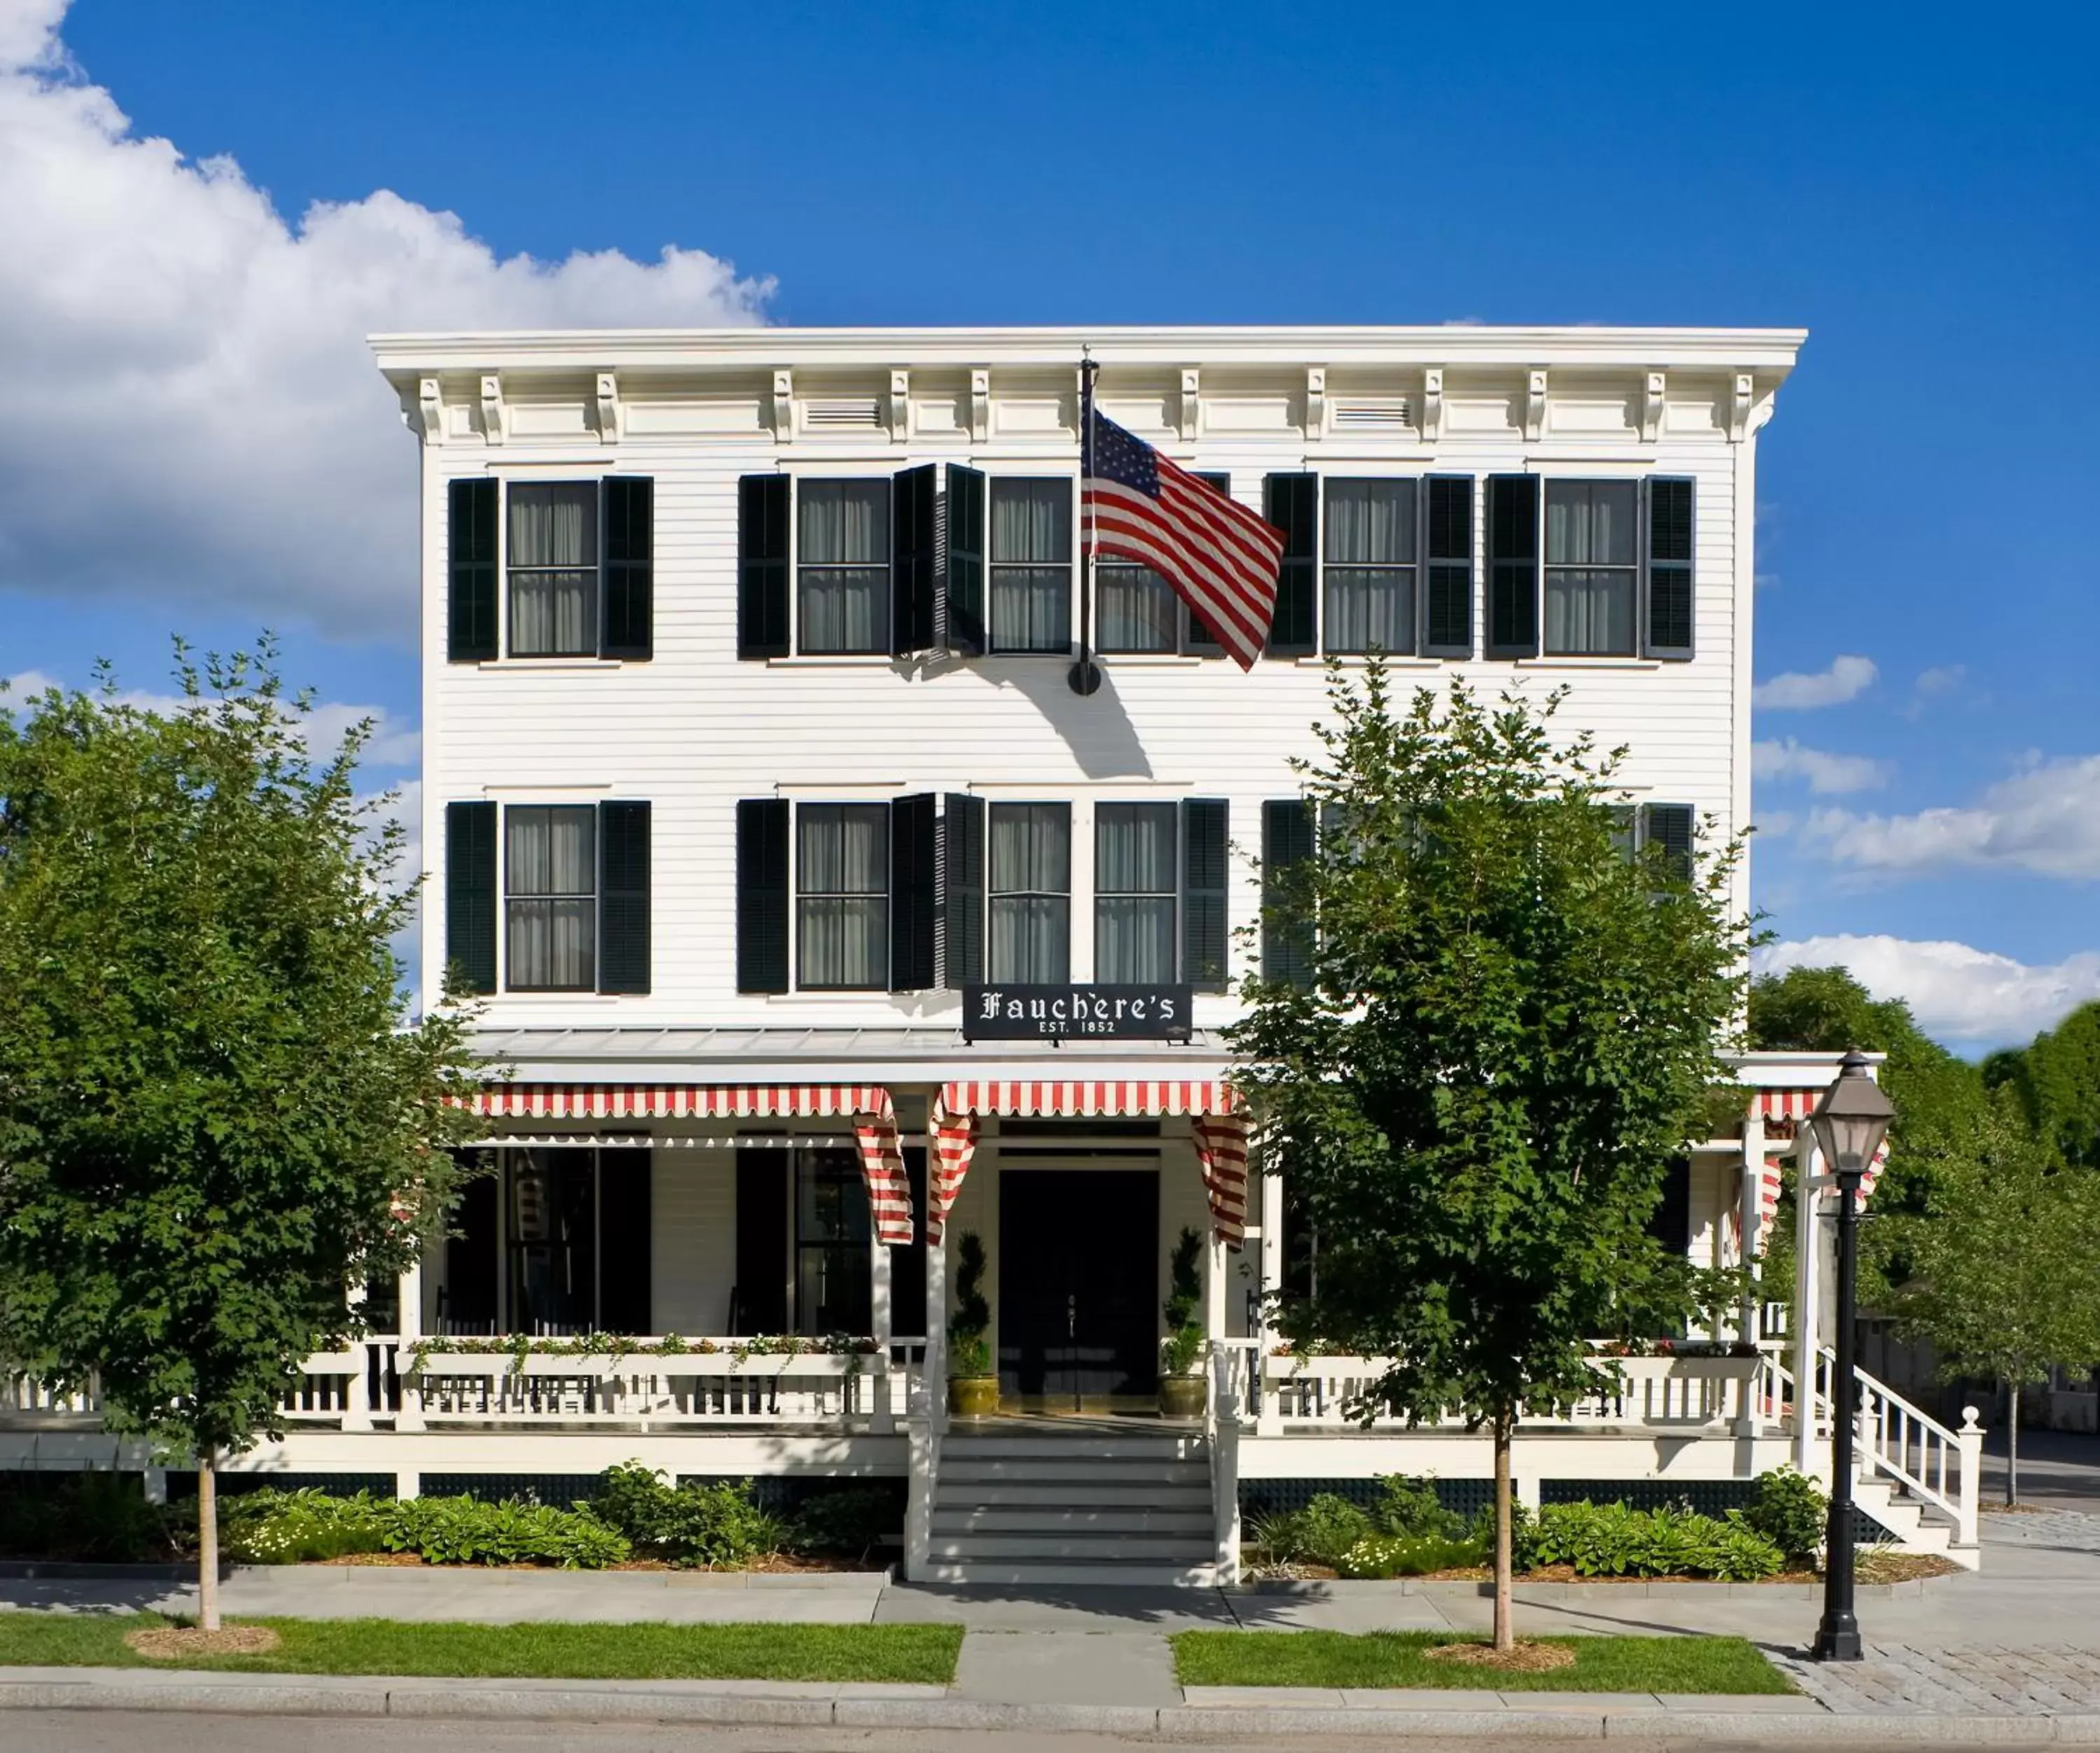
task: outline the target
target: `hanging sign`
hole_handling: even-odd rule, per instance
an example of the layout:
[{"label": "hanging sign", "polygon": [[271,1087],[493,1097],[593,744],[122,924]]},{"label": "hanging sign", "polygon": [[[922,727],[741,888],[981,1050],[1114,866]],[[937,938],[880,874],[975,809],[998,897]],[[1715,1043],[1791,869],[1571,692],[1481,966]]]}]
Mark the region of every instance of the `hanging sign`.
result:
[{"label": "hanging sign", "polygon": [[964,987],[962,1031],[965,1040],[1043,1039],[1121,1039],[1187,1041],[1192,1034],[1193,990],[1189,985],[1115,984],[980,984]]}]

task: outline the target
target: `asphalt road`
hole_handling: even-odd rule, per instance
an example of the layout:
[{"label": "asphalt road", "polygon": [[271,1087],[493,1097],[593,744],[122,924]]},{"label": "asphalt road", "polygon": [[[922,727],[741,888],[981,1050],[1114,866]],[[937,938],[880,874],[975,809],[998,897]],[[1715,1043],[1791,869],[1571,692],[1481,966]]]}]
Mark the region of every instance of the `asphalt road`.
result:
[{"label": "asphalt road", "polygon": [[[1154,1739],[1029,1733],[654,1729],[629,1724],[452,1724],[412,1720],[313,1719],[174,1713],[0,1711],[0,1753],[968,1753],[988,1747],[995,1753],[1121,1753],[1171,1745]],[[1357,1753],[1404,1747],[1405,1753],[1488,1753],[1502,1743],[1480,1738],[1291,1737],[1288,1739],[1171,1743],[1176,1753]],[[1626,1753],[1687,1753],[1710,1744],[1687,1738],[1614,1742]],[[1524,1738],[1524,1753],[1598,1753],[1596,1740],[1560,1742]],[[1727,1753],[1757,1753],[1757,1743],[1731,1742]],[[2016,1753],[2019,1743],[1995,1740],[1987,1744],[2000,1753]],[[1775,1753],[1800,1753],[1803,1742],[1772,1743]],[[1846,1753],[1876,1753],[1871,1744],[1846,1742]],[[1933,1744],[1943,1752],[1965,1744],[1942,1740]]]}]

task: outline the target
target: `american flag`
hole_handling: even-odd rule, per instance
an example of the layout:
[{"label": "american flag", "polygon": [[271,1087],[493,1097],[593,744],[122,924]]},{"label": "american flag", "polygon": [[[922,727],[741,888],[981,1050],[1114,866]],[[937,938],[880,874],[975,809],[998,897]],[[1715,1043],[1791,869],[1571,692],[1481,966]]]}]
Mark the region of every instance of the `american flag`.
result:
[{"label": "american flag", "polygon": [[1274,611],[1285,536],[1247,508],[1182,468],[1092,408],[1090,400],[1083,502],[1097,553],[1137,562],[1163,577],[1242,669],[1251,669],[1266,643]]}]

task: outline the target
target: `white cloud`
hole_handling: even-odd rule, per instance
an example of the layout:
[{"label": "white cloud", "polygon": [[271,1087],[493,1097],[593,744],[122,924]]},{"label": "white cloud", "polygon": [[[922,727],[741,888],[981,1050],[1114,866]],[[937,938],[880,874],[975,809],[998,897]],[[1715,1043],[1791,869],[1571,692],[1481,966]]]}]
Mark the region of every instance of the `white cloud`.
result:
[{"label": "white cloud", "polygon": [[2073,880],[2100,878],[2100,754],[2036,762],[1988,788],[1974,806],[1934,808],[1908,815],[1860,814],[1839,808],[1813,810],[1804,824],[1802,838],[1817,846],[1831,860],[1864,872],[1907,875],[1953,868],[1997,868]]},{"label": "white cloud", "polygon": [[1828,753],[1801,744],[1793,738],[1757,741],[1752,747],[1754,778],[1760,781],[1777,782],[1795,779],[1805,779],[1812,793],[1820,795],[1839,794],[1880,788],[1886,780],[1885,764],[1868,757]]},{"label": "white cloud", "polygon": [[1883,934],[1838,934],[1773,944],[1757,953],[1758,972],[1780,973],[1797,966],[1843,965],[1877,997],[1904,1000],[1925,1031],[1954,1046],[1972,1051],[2025,1041],[2040,1031],[2052,1027],[2075,1006],[2100,996],[2100,952],[2079,952],[2054,965],[2033,965],[1954,941],[1908,940]]},{"label": "white cloud", "polygon": [[1807,710],[1845,704],[1856,698],[1876,681],[1879,671],[1873,660],[1860,656],[1848,655],[1834,657],[1828,669],[1818,673],[1787,673],[1754,687],[1754,705],[1769,710]]},{"label": "white cloud", "polygon": [[1966,677],[1966,665],[1956,664],[1928,668],[1919,674],[1914,684],[1916,691],[1921,697],[1930,698],[1943,696],[1958,691]]},{"label": "white cloud", "polygon": [[457,219],[381,190],[352,201],[317,203],[291,224],[229,157],[191,161],[170,141],[138,137],[108,92],[84,82],[58,38],[66,0],[0,0],[0,373],[15,417],[0,426],[0,585],[70,591],[135,588],[166,604],[171,621],[194,606],[310,619],[330,632],[405,639],[415,585],[414,446],[364,343],[368,331],[421,329],[751,324],[771,290],[704,252],[668,247],[651,263],[607,249],[554,263],[496,256]]}]

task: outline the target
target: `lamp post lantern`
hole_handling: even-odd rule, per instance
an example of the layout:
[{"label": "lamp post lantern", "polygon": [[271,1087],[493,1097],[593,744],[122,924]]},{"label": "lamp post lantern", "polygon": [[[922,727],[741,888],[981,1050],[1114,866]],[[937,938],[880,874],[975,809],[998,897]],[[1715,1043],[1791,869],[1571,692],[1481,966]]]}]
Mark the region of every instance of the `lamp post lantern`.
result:
[{"label": "lamp post lantern", "polygon": [[1838,1190],[1831,1485],[1826,1543],[1824,1608],[1812,1653],[1818,1661],[1860,1660],[1863,1650],[1855,1610],[1854,1484],[1857,1416],[1855,1336],[1858,1200],[1862,1178],[1884,1139],[1895,1111],[1888,1097],[1871,1077],[1864,1056],[1855,1049],[1845,1054],[1838,1075],[1811,1115],[1811,1124],[1818,1148],[1835,1173]]}]

